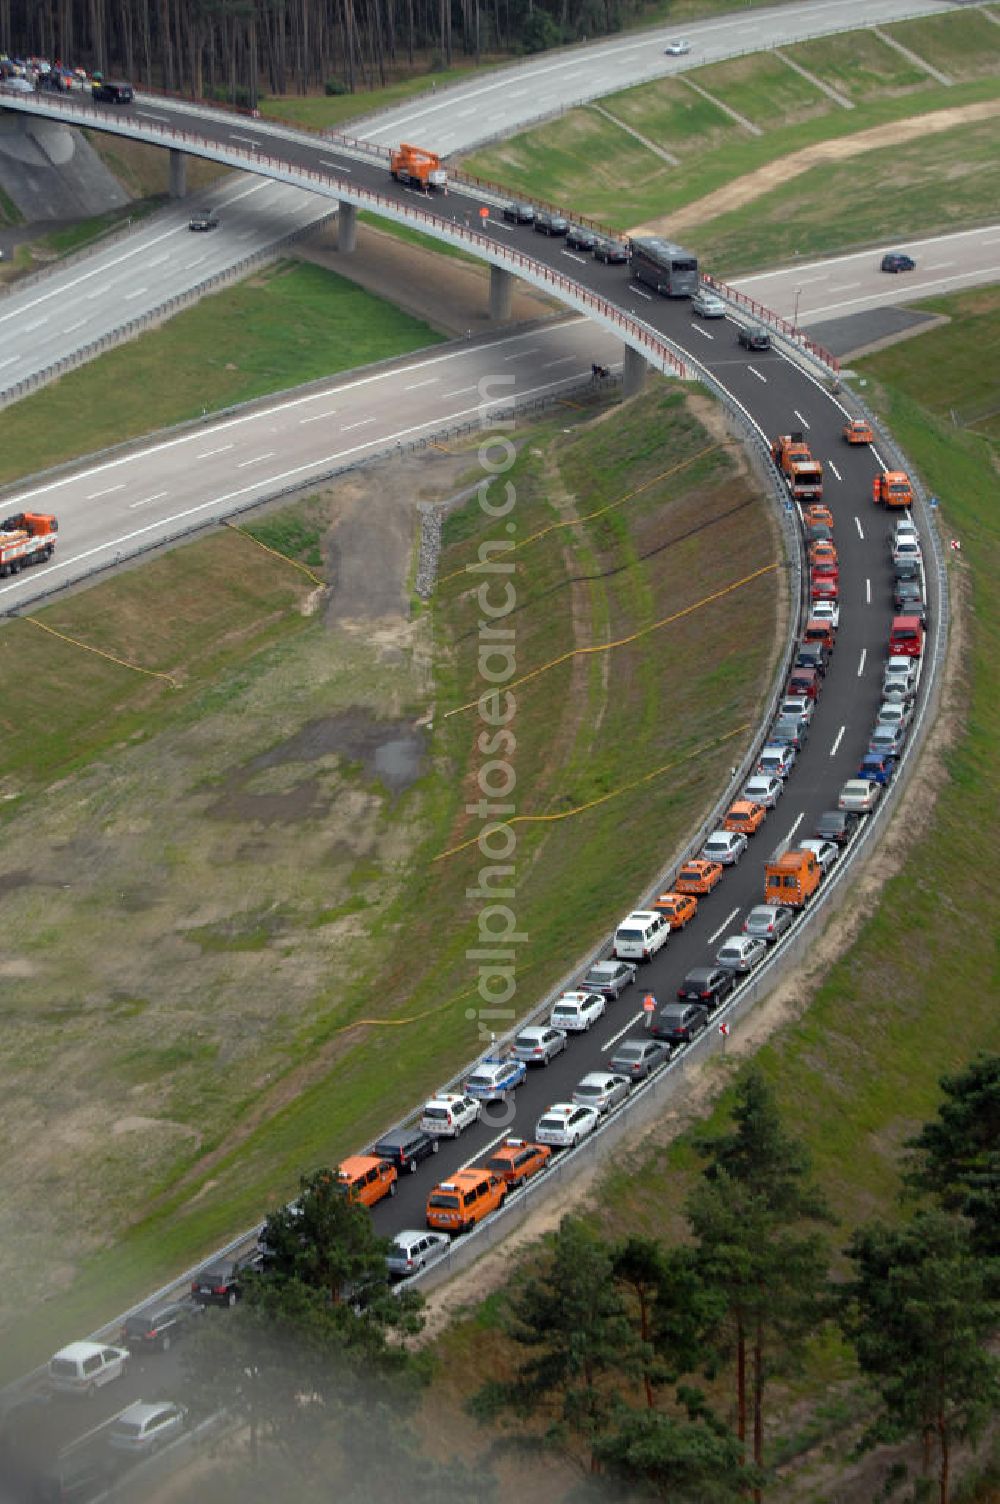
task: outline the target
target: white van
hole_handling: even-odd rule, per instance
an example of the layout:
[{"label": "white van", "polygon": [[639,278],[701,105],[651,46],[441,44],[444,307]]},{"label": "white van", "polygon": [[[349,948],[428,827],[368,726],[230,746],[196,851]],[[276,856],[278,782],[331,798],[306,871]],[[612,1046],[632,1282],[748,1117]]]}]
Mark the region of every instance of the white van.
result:
[{"label": "white van", "polygon": [[77,1341],[57,1352],[50,1361],[48,1367],[49,1385],[54,1391],[92,1395],[97,1388],[123,1377],[129,1357],[128,1350],[87,1341]]},{"label": "white van", "polygon": [[614,956],[621,960],[648,960],[665,945],[670,933],[669,922],[662,913],[655,911],[635,911],[628,915],[620,924],[616,931],[614,941]]}]

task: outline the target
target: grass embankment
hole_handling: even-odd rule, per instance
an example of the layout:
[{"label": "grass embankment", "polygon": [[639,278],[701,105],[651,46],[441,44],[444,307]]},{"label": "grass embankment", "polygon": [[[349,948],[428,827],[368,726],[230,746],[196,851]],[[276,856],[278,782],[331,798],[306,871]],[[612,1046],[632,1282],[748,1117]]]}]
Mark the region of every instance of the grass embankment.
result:
[{"label": "grass embankment", "polygon": [[202,299],[196,306],[11,407],[4,414],[4,442],[0,455],[0,483],[151,431],[306,382],[436,344],[443,338],[427,325],[329,271],[312,265],[278,262],[238,285]]},{"label": "grass embankment", "polygon": [[[8,704],[0,745],[8,773],[4,848],[11,946],[5,959],[4,1201],[19,1229],[2,1285],[9,1319],[19,1302],[25,1318],[4,1333],[5,1370],[42,1357],[57,1338],[87,1329],[288,1194],[300,1171],[354,1149],[475,1054],[476,910],[464,898],[482,863],[476,849],[436,862],[435,857],[478,831],[462,811],[474,793],[476,714],[446,714],[478,696],[477,604],[464,571],[483,537],[499,536],[473,502],[449,519],[437,608],[381,645],[380,632],[337,630],[295,611],[310,582],[231,534],[188,547],[42,613],[58,630],[180,679],[174,691],[13,622],[0,640],[19,691]],[[521,814],[565,814],[668,764],[667,772],[584,814],[518,830],[516,914],[525,932],[515,1006],[523,1011],[628,905],[715,795],[754,715],[773,644],[776,577],[774,573],[616,651],[557,667],[517,691],[516,803]],[[636,498],[581,526],[557,527],[518,552],[514,625],[519,673],[571,649],[633,634],[772,562],[772,542],[751,482],[694,417],[699,401],[660,385],[646,399],[592,421],[572,410],[530,432],[514,471],[518,539],[595,510],[648,482]],[[435,717],[420,779],[391,799],[371,763],[372,737],[403,737],[432,700]],[[336,501],[308,508],[296,545],[313,554]],[[367,519],[387,481],[343,482]],[[397,484],[408,508],[426,489],[418,473]],[[343,1033],[354,1019],[375,1017],[405,1026]],[[79,1264],[55,1272],[50,1249],[79,1251]],[[436,685],[427,682],[431,626],[436,637]],[[354,748],[338,714],[370,735]]]},{"label": "grass embankment", "polygon": [[[945,46],[954,87],[945,87],[867,30],[787,47],[787,55],[849,97],[855,107],[848,110],[770,53],[759,53],[693,70],[689,76],[713,97],[705,100],[680,78],[668,78],[603,98],[597,108],[583,108],[467,158],[467,169],[523,193],[573,206],[578,211],[622,228],[660,219],[725,185],[820,142],[836,143],[876,127],[997,99],[1000,28],[972,13],[926,20]],[[751,262],[748,255],[739,256],[740,236],[748,230],[755,235],[754,258],[869,241],[891,228],[895,234],[982,221],[996,196],[982,190],[982,174],[996,171],[989,133],[963,136],[958,126],[940,148],[931,140],[905,143],[903,167],[894,174],[884,152],[869,169],[867,152],[850,162],[850,193],[841,182],[826,183],[823,167],[784,186],[779,172],[765,197],[748,205],[730,245],[715,245],[700,229],[686,237],[723,272]],[[822,235],[797,244],[800,187],[813,179],[828,214]],[[928,223],[928,196],[913,195],[910,174],[914,151],[932,153],[923,171],[916,156],[917,181],[945,174],[947,191],[940,201],[932,194],[934,225]],[[677,158],[677,167],[622,130],[604,111]],[[751,134],[712,101],[739,111],[761,134]],[[950,65],[955,56],[967,58],[967,68]]]},{"label": "grass embankment", "polygon": [[[789,1023],[755,1057],[772,1082],[789,1126],[804,1139],[839,1224],[833,1241],[866,1218],[904,1215],[898,1196],[901,1146],[937,1110],[939,1076],[1000,1045],[997,1013],[1000,894],[983,876],[983,856],[1000,841],[1000,529],[995,503],[995,447],[988,439],[955,428],[945,415],[949,406],[995,398],[986,352],[1000,340],[1000,289],[935,300],[928,307],[951,315],[952,323],[858,364],[903,447],[941,501],[941,529],[962,539],[961,565],[953,566],[954,585],[963,600],[962,698],[968,699],[968,722],[935,775],[937,801],[931,812],[917,799],[900,818],[912,824],[915,839],[901,871],[887,882],[877,908],[826,978],[801,1018]],[[683,1236],[682,1205],[699,1167],[690,1136],[649,1147],[603,1176],[589,1202],[589,1214],[607,1235]],[[848,1351],[832,1339],[816,1345],[804,1374],[788,1379],[785,1432],[772,1443],[783,1456],[793,1456],[808,1443],[833,1439],[833,1455],[847,1458],[851,1440],[837,1434],[865,1411]],[[447,1339],[445,1350],[465,1370],[498,1361],[493,1300],[474,1322],[466,1322]],[[720,1132],[729,1104],[724,1097],[710,1119]]]}]

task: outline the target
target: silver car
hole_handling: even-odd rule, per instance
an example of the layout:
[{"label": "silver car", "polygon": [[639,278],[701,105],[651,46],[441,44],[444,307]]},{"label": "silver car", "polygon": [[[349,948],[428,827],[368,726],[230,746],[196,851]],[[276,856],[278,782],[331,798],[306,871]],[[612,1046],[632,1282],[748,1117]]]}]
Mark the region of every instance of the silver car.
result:
[{"label": "silver car", "polygon": [[739,831],[716,830],[706,841],[701,853],[702,858],[728,866],[737,864],[748,847],[748,838]]},{"label": "silver car", "polygon": [[401,1279],[413,1275],[445,1256],[452,1243],[447,1234],[425,1229],[406,1229],[396,1234],[386,1256],[386,1263],[390,1276]]},{"label": "silver car", "polygon": [[815,837],[802,839],[797,842],[797,848],[810,851],[814,854],[824,876],[840,856],[840,848],[835,842],[822,838]]},{"label": "silver car", "polygon": [[580,1105],[595,1108],[602,1116],[626,1099],[632,1083],[624,1076],[610,1072],[596,1071],[587,1074],[578,1084],[572,1094],[572,1101]]},{"label": "silver car", "polygon": [[723,318],[726,313],[726,303],[715,294],[702,288],[691,298],[691,308],[693,313],[705,318]]},{"label": "silver car", "polygon": [[731,935],[717,953],[715,958],[718,965],[739,973],[746,973],[750,971],[763,960],[767,952],[766,940],[745,933],[737,935]]},{"label": "silver car", "polygon": [[880,723],[875,726],[869,742],[869,750],[884,755],[898,757],[902,750],[905,739],[905,730],[901,724]]},{"label": "silver car", "polygon": [[743,933],[771,944],[775,943],[791,926],[795,917],[795,911],[785,905],[760,904],[749,910],[743,924]]},{"label": "silver car", "polygon": [[113,1450],[123,1453],[147,1455],[181,1433],[185,1427],[187,1411],[184,1406],[172,1401],[160,1401],[149,1403],[138,1401],[121,1412],[113,1422],[109,1434],[109,1445]]},{"label": "silver car", "polygon": [[756,774],[748,780],[742,792],[741,798],[763,805],[767,809],[774,808],[783,791],[783,782],[781,778],[766,774]]},{"label": "silver car", "polygon": [[511,1052],[514,1058],[527,1064],[547,1066],[556,1055],[567,1047],[567,1035],[560,1030],[543,1025],[526,1027],[515,1037]]},{"label": "silver car", "polygon": [[876,718],[877,724],[898,726],[904,730],[908,729],[912,716],[912,706],[904,700],[884,700],[880,706]]}]

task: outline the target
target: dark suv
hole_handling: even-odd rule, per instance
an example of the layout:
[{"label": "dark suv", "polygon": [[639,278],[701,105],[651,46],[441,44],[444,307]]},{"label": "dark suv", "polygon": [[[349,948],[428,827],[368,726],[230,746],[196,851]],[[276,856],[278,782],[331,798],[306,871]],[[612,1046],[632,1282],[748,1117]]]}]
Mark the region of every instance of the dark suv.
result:
[{"label": "dark suv", "polygon": [[93,85],[92,90],[92,97],[94,101],[118,104],[127,104],[132,102],[133,98],[132,86],[125,82],[102,81]]},{"label": "dark suv", "polygon": [[883,256],[881,263],[882,272],[896,273],[915,270],[916,264],[915,259],[904,253],[892,252]]},{"label": "dark suv", "polygon": [[769,332],[761,326],[740,326],[738,330],[738,341],[739,345],[753,351],[767,351],[771,349],[771,340]]},{"label": "dark suv", "polygon": [[735,979],[735,974],[731,969],[712,965],[693,969],[688,972],[677,991],[678,999],[684,1002],[694,1003],[708,1009],[716,1007],[732,989]]},{"label": "dark suv", "polygon": [[399,1171],[415,1172],[420,1162],[439,1151],[439,1139],[418,1128],[405,1128],[389,1132],[379,1139],[372,1149],[372,1154],[391,1164]]},{"label": "dark suv", "polygon": [[189,230],[199,232],[208,232],[219,226],[219,219],[212,208],[204,208],[195,212],[189,220]]},{"label": "dark suv", "polygon": [[263,1256],[259,1253],[248,1257],[221,1260],[196,1276],[191,1285],[191,1295],[196,1302],[203,1305],[210,1304],[228,1306],[235,1306],[242,1293],[242,1282],[246,1274],[261,1271],[263,1267]]},{"label": "dark suv", "polygon": [[707,1027],[708,1015],[705,1007],[695,1004],[679,1002],[666,1005],[654,1018],[651,1032],[655,1038],[665,1040],[675,1046],[689,1043]]},{"label": "dark suv", "polygon": [[815,833],[818,838],[832,841],[842,846],[848,842],[859,819],[859,815],[855,811],[829,810],[820,814],[815,827]]},{"label": "dark suv", "polygon": [[530,225],[535,222],[536,212],[531,204],[524,202],[515,202],[503,206],[502,216],[505,221],[520,225]]},{"label": "dark suv", "polygon": [[535,231],[551,236],[562,236],[567,234],[569,229],[569,223],[567,219],[555,212],[540,211],[535,214],[534,223]]},{"label": "dark suv", "polygon": [[201,1307],[191,1302],[168,1304],[129,1316],[125,1321],[121,1341],[133,1351],[145,1351],[157,1349],[165,1353],[178,1338],[185,1333],[192,1317],[200,1313]]}]

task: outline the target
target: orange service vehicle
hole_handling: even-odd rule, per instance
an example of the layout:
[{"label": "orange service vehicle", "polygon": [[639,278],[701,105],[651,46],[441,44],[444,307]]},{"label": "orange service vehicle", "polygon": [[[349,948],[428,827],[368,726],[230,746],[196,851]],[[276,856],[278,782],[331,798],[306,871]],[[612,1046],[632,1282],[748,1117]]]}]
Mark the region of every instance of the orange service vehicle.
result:
[{"label": "orange service vehicle", "polygon": [[481,1168],[457,1170],[449,1180],[441,1183],[432,1191],[427,1203],[426,1220],[429,1227],[453,1234],[466,1232],[502,1205],[507,1195],[507,1184],[488,1170]]},{"label": "orange service vehicle", "polygon": [[20,513],[7,517],[0,525],[0,577],[15,574],[32,564],[48,562],[55,550],[58,521],[51,514]]},{"label": "orange service vehicle", "polygon": [[906,472],[894,472],[890,471],[873,478],[873,500],[876,505],[883,504],[888,508],[910,507],[913,501],[913,494],[910,480]]},{"label": "orange service vehicle", "polygon": [[514,1138],[508,1138],[485,1163],[484,1169],[504,1182],[510,1190],[518,1189],[529,1178],[547,1167],[553,1151],[549,1146]]},{"label": "orange service vehicle", "polygon": [[419,187],[428,193],[433,189],[447,189],[447,173],[438,154],[403,142],[398,149],[391,152],[390,159],[391,176],[401,183]]},{"label": "orange service vehicle", "polygon": [[852,445],[865,444],[870,444],[874,442],[874,437],[872,429],[869,423],[862,419],[853,419],[845,423],[842,429],[842,436],[847,443]]},{"label": "orange service vehicle", "polygon": [[674,883],[674,890],[683,894],[704,895],[710,893],[725,873],[722,864],[703,858],[695,858],[686,862],[678,873]]},{"label": "orange service vehicle", "polygon": [[747,836],[754,834],[760,827],[766,817],[767,812],[764,806],[749,800],[739,799],[732,804],[723,822],[723,829],[742,833]]},{"label": "orange service vehicle", "polygon": [[792,907],[798,909],[804,908],[819,887],[822,871],[814,853],[804,849],[794,849],[785,852],[781,857],[766,864],[764,903]]},{"label": "orange service vehicle", "polygon": [[817,501],[821,499],[823,488],[822,465],[812,455],[800,431],[777,437],[771,447],[772,457],[782,474],[792,496],[801,501]]},{"label": "orange service vehicle", "polygon": [[832,653],[835,647],[836,635],[832,622],[826,618],[811,618],[806,622],[802,641],[807,642],[819,642],[828,653]]},{"label": "orange service vehicle", "polygon": [[349,1200],[371,1207],[386,1196],[394,1196],[396,1192],[397,1173],[394,1166],[374,1156],[362,1155],[347,1158],[339,1165],[337,1175],[337,1187]]},{"label": "orange service vehicle", "polygon": [[824,525],[832,529],[834,525],[833,515],[829,508],[823,503],[810,503],[802,508],[803,525],[807,528],[813,525]]},{"label": "orange service vehicle", "polygon": [[665,915],[671,930],[681,930],[694,918],[698,908],[697,899],[692,893],[667,892],[660,895],[654,902],[652,907]]}]

